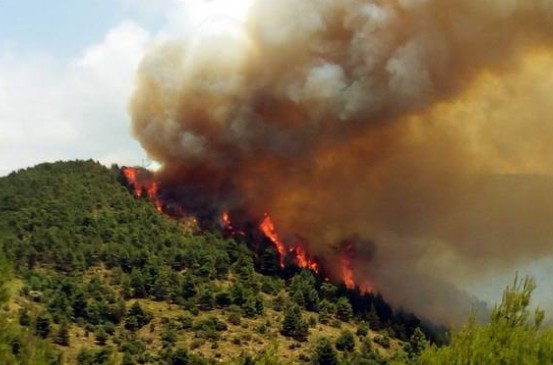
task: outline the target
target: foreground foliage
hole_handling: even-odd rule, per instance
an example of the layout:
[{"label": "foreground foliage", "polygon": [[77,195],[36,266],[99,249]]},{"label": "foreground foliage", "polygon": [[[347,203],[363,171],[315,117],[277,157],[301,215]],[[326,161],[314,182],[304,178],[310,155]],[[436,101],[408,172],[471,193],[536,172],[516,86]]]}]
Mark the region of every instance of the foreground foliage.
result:
[{"label": "foreground foliage", "polygon": [[441,348],[433,347],[423,352],[420,358],[420,364],[431,365],[542,365],[553,364],[553,330],[540,328],[545,314],[537,308],[533,313],[529,310],[531,295],[535,287],[535,281],[529,277],[522,280],[516,278],[513,284],[504,291],[502,302],[494,308],[489,323],[482,325],[477,324],[473,316],[468,322],[458,333],[454,334],[450,345]]}]

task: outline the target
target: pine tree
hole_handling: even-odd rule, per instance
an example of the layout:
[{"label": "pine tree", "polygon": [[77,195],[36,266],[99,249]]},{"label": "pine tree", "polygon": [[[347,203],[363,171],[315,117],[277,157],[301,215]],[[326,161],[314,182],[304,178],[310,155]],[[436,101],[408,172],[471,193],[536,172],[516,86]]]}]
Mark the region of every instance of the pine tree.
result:
[{"label": "pine tree", "polygon": [[148,295],[146,284],[146,281],[142,272],[137,269],[133,269],[131,273],[131,284],[133,296],[135,298],[146,298]]},{"label": "pine tree", "polygon": [[414,332],[410,338],[408,343],[409,345],[409,356],[412,358],[418,358],[423,351],[430,345],[424,334],[420,328],[416,328]]},{"label": "pine tree", "polygon": [[354,350],[355,346],[355,339],[353,334],[348,330],[343,330],[338,338],[337,337],[336,344],[336,348],[341,351],[351,352]]},{"label": "pine tree", "polygon": [[141,328],[150,322],[151,318],[151,315],[142,309],[142,308],[138,302],[135,302],[129,310],[125,323],[125,328],[131,331],[135,331]]},{"label": "pine tree", "polygon": [[348,299],[344,297],[340,297],[337,302],[336,307],[336,313],[338,317],[339,318],[343,321],[347,322],[348,321],[352,318],[353,314],[353,310],[351,305]]},{"label": "pine tree", "polygon": [[505,289],[502,302],[494,308],[489,323],[482,325],[477,324],[474,314],[460,331],[454,334],[449,345],[441,348],[429,347],[421,353],[419,363],[426,365],[474,364],[483,365],[494,365],[498,364],[507,365],[536,365],[551,364],[553,357],[553,331],[539,329],[545,314],[537,308],[532,314],[528,308],[532,293],[535,288],[535,281],[528,277],[521,281],[516,278],[513,285]]},{"label": "pine tree", "polygon": [[295,306],[290,306],[285,309],[285,314],[282,325],[281,334],[290,337],[294,337],[295,334],[299,326],[301,320],[299,308]]},{"label": "pine tree", "polygon": [[54,340],[55,343],[62,346],[70,346],[69,330],[67,322],[63,322],[59,328]]},{"label": "pine tree", "polygon": [[190,274],[188,272],[184,277],[182,283],[182,295],[185,299],[192,298],[197,295],[198,291],[197,287],[196,286],[196,281],[194,277]]},{"label": "pine tree", "polygon": [[95,332],[95,340],[97,345],[103,346],[106,344],[108,337],[107,333],[105,331],[102,327],[99,327]]},{"label": "pine tree", "polygon": [[308,324],[302,317],[300,308],[296,306],[289,306],[286,310],[281,330],[281,334],[288,337],[291,337],[299,341],[306,341],[309,333],[309,328]]},{"label": "pine tree", "polygon": [[369,331],[369,327],[367,323],[365,322],[363,322],[359,324],[359,325],[356,332],[356,335],[360,337],[365,337],[368,333]]},{"label": "pine tree", "polygon": [[178,348],[171,356],[170,364],[173,365],[188,365],[190,362],[190,358],[187,352],[183,349]]},{"label": "pine tree", "polygon": [[328,339],[322,338],[318,343],[315,349],[313,356],[313,365],[338,365],[338,357],[336,351],[333,349],[331,344]]},{"label": "pine tree", "polygon": [[73,296],[72,302],[71,304],[74,318],[83,318],[86,316],[87,306],[87,302],[85,294],[82,290],[78,290]]},{"label": "pine tree", "polygon": [[204,288],[202,293],[199,298],[198,301],[199,308],[203,311],[210,311],[214,309],[215,303],[214,298],[211,291],[207,286],[206,288]]},{"label": "pine tree", "polygon": [[50,323],[51,321],[49,316],[45,314],[41,314],[41,315],[37,317],[35,325],[35,331],[37,335],[43,338],[46,338],[50,332]]}]

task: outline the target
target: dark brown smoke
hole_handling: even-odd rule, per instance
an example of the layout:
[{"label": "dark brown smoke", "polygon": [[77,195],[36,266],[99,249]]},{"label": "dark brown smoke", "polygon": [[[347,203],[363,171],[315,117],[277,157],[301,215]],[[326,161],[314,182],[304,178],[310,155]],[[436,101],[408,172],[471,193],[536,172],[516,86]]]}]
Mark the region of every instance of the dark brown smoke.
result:
[{"label": "dark brown smoke", "polygon": [[[343,0],[253,1],[246,21],[196,29],[188,37],[166,41],[152,49],[142,62],[130,108],[134,133],[151,158],[162,164],[157,177],[168,192],[193,214],[210,215],[232,210],[257,218],[269,211],[282,235],[300,235],[308,240],[314,255],[331,256],[337,242],[356,235],[376,244],[370,260],[354,260],[354,270],[368,276],[385,296],[422,314],[448,316],[429,301],[431,291],[442,309],[452,302],[467,310],[471,299],[453,290],[449,284],[461,285],[498,268],[514,268],[553,252],[553,180],[549,177],[553,168],[552,125],[553,65],[553,0]],[[451,288],[443,291],[443,285],[428,285],[428,277]],[[416,278],[426,294],[419,300]]]}]

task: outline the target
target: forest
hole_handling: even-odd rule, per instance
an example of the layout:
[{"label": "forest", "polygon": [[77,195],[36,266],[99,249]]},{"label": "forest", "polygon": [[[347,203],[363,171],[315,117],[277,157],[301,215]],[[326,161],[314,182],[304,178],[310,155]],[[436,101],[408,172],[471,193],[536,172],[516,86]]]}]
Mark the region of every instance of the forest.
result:
[{"label": "forest", "polygon": [[107,168],[94,160],[47,163],[14,172],[0,180],[0,364],[13,364],[114,364],[281,364],[452,365],[488,365],[553,364],[553,330],[543,327],[544,311],[531,308],[531,296],[536,284],[532,278],[516,278],[485,323],[478,323],[473,314],[461,328],[449,329],[422,321],[415,315],[389,305],[380,294],[345,288],[343,284],[329,282],[316,273],[290,265],[280,269],[277,254],[270,244],[254,251],[247,238],[228,238],[219,230],[199,230],[187,221],[173,219],[159,213],[148,200],[135,197],[125,184],[118,166]]}]

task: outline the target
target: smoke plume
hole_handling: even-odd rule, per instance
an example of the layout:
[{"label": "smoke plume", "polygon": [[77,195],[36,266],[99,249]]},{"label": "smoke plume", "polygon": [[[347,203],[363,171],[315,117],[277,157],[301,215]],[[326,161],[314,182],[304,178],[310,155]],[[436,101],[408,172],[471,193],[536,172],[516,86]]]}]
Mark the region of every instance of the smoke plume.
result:
[{"label": "smoke plume", "polygon": [[419,313],[451,320],[453,305],[469,309],[470,298],[444,284],[460,284],[497,269],[513,268],[553,252],[553,182],[552,107],[553,78],[553,0],[305,0],[254,1],[244,22],[221,18],[207,20],[184,37],[167,40],[153,48],[142,62],[130,108],[134,133],[151,158],[162,164],[157,176],[164,191],[195,215],[213,215],[229,210],[245,217],[259,217],[269,211],[282,237],[304,236],[314,254],[331,259],[337,244],[350,237],[359,237],[370,246],[353,261],[355,275],[369,278],[386,297]]}]

